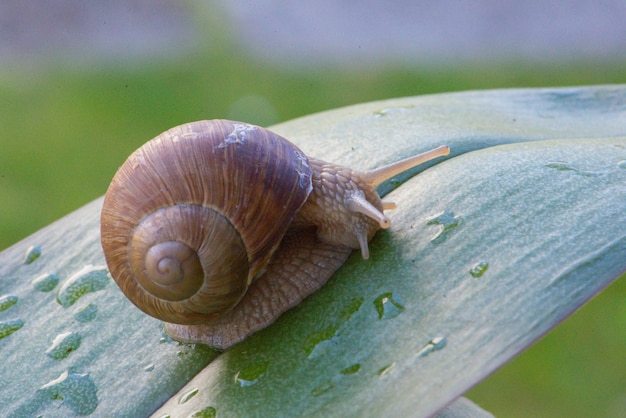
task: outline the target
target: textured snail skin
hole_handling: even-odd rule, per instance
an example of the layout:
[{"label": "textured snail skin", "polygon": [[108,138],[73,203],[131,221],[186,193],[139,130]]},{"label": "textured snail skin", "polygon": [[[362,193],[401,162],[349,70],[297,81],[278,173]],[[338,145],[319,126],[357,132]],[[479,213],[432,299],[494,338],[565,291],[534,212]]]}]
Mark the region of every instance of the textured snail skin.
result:
[{"label": "textured snail skin", "polygon": [[313,230],[285,235],[283,242],[268,265],[266,273],[251,285],[245,295],[236,307],[219,318],[196,325],[184,325],[165,323],[165,331],[171,337],[179,341],[191,343],[203,343],[219,349],[225,349],[266,327],[276,320],[282,313],[297,305],[305,298],[319,289],[346,260],[353,250],[351,248],[324,243],[317,239]]},{"label": "textured snail skin", "polygon": [[391,222],[381,211],[395,208],[395,204],[382,202],[375,189],[378,184],[420,163],[450,153],[446,146],[369,172],[361,172],[305,156],[295,145],[268,130],[239,122],[215,120],[190,123],[173,128],[150,141],[130,156],[115,175],[105,197],[101,218],[102,245],[111,274],[124,294],[141,310],[165,322],[165,330],[173,338],[185,342],[204,343],[216,348],[225,349],[270,324],[279,316],[321,287],[345,261],[353,249],[360,248],[363,258],[369,258],[368,242],[380,228],[388,228]]}]

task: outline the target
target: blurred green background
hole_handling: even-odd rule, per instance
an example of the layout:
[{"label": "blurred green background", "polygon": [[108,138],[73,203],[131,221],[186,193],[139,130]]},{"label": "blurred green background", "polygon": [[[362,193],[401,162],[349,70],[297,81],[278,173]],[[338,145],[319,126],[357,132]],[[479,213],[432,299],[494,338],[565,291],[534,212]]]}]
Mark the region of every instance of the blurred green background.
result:
[{"label": "blurred green background", "polygon": [[[320,111],[373,100],[472,89],[626,83],[626,55],[595,57],[573,55],[564,58],[531,60],[514,54],[496,59],[426,60],[381,59],[323,60],[314,63],[265,58],[261,52],[239,41],[238,30],[230,15],[216,4],[208,3],[200,7],[190,2],[181,7],[194,38],[183,37],[185,44],[142,54],[91,54],[87,58],[62,47],[0,60],[0,251],[104,193],[116,169],[134,149],[166,129],[185,122],[202,119],[227,118],[267,125]],[[498,417],[626,416],[626,303],[626,281],[622,278],[549,335],[471,391],[468,397]],[[61,23],[50,30],[64,30]]]}]

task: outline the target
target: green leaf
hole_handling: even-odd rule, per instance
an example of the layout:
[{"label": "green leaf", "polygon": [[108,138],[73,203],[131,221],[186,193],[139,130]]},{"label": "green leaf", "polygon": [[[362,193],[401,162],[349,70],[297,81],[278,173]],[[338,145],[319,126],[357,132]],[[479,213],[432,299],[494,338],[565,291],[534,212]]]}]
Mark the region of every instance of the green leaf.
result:
[{"label": "green leaf", "polygon": [[[201,346],[181,345],[163,337],[159,322],[138,312],[112,283],[107,284],[98,276],[98,286],[82,286],[74,305],[64,307],[55,300],[65,281],[88,265],[103,265],[98,229],[99,199],[0,254],[0,295],[14,295],[19,300],[0,314],[0,322],[22,320],[22,325],[0,340],[2,354],[0,403],[10,416],[88,414],[118,416],[147,416],[165,402],[154,416],[251,416],[347,415],[352,416],[423,416],[435,413],[524,349],[626,270],[626,86],[607,86],[586,88],[484,91],[415,97],[359,105],[302,118],[275,127],[276,131],[297,143],[309,155],[359,168],[373,167],[446,143],[453,154],[415,177],[406,174],[383,185],[386,200],[398,202],[398,209],[390,214],[393,228],[379,233],[371,243],[371,258],[364,262],[356,252],[325,286],[274,324],[220,355]],[[56,360],[45,354],[58,336],[67,333],[81,338],[72,351]],[[37,279],[44,274],[56,274],[62,283],[52,292],[38,290]],[[40,245],[41,256],[30,264],[24,264],[24,254],[31,245]],[[75,315],[98,308],[93,320],[80,321]]]}]

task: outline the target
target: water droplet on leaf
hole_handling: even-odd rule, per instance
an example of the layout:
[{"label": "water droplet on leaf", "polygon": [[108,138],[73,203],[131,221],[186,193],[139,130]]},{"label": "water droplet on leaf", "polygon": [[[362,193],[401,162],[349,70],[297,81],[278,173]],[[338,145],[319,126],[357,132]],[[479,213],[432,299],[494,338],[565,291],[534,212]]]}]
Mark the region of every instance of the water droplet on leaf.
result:
[{"label": "water droplet on leaf", "polygon": [[345,321],[348,321],[358,310],[362,305],[364,301],[364,298],[360,297],[351,299],[347,305],[343,309],[340,315],[340,318]]},{"label": "water droplet on leaf", "polygon": [[562,161],[556,161],[558,162],[553,162],[546,164],[546,167],[558,170],[559,171],[570,171],[581,176],[592,177],[600,176],[608,174],[608,170],[602,170],[596,171],[590,170],[586,170],[578,168],[569,163]]},{"label": "water droplet on leaf", "polygon": [[103,289],[109,281],[107,268],[100,266],[94,266],[88,265],[67,279],[62,285],[57,294],[57,302],[66,308],[74,304],[79,298],[85,294]]},{"label": "water droplet on leaf", "polygon": [[374,117],[379,118],[384,117],[391,114],[403,112],[414,107],[413,105],[407,105],[405,106],[400,106],[384,108],[377,110],[372,112],[374,116]]},{"label": "water droplet on leaf", "polygon": [[41,248],[39,245],[34,245],[29,247],[26,251],[24,255],[24,263],[28,265],[32,263],[40,257],[42,253]]},{"label": "water droplet on leaf", "polygon": [[235,381],[242,387],[248,387],[257,384],[268,369],[269,363],[265,361],[260,361],[246,367],[240,371],[235,375]]},{"label": "water droplet on leaf", "polygon": [[472,277],[477,278],[482,276],[487,270],[490,264],[486,261],[480,261],[475,264],[472,267],[469,272]]},{"label": "water droplet on leaf", "polygon": [[59,277],[53,273],[48,274],[44,274],[39,276],[32,281],[32,283],[35,289],[42,292],[48,292],[53,290],[57,286],[59,281]]},{"label": "water droplet on leaf", "polygon": [[24,326],[24,321],[19,318],[14,319],[0,322],[0,340],[10,335]]},{"label": "water droplet on leaf", "polygon": [[95,384],[88,374],[81,374],[65,371],[56,379],[42,386],[38,391],[51,400],[62,400],[62,405],[67,406],[75,415],[88,415],[94,412],[98,405],[97,392],[97,388]]},{"label": "water droplet on leaf", "polygon": [[54,359],[59,360],[66,358],[72,352],[79,348],[82,340],[81,335],[76,332],[66,332],[68,333],[63,333],[56,336],[51,345],[45,352],[47,356]]},{"label": "water droplet on leaf", "polygon": [[360,371],[361,365],[357,363],[342,370],[341,369],[341,374],[345,375],[349,375],[358,373]]},{"label": "water droplet on leaf", "polygon": [[445,337],[438,336],[432,339],[419,350],[416,354],[419,357],[424,357],[435,351],[442,350],[440,349],[444,348],[447,342]]},{"label": "water droplet on leaf", "polygon": [[405,310],[405,308],[402,304],[401,301],[390,292],[386,293],[383,293],[374,300],[374,304],[379,317],[379,319],[389,319],[393,318],[397,316]]},{"label": "water droplet on leaf", "polygon": [[382,377],[383,376],[392,370],[395,365],[395,363],[392,363],[383,367],[378,370],[378,375]]},{"label": "water droplet on leaf", "polygon": [[195,388],[191,390],[182,395],[181,396],[178,401],[179,404],[184,404],[196,395],[198,394],[199,390],[198,388]]},{"label": "water droplet on leaf", "polygon": [[98,310],[97,306],[93,304],[88,304],[76,309],[73,315],[76,320],[80,322],[87,322],[91,321],[96,318]]},{"label": "water droplet on leaf", "polygon": [[427,225],[439,225],[440,227],[439,231],[431,239],[432,244],[438,244],[444,242],[452,231],[460,224],[461,217],[455,215],[453,211],[446,211],[434,216],[427,219]]},{"label": "water droplet on leaf", "polygon": [[17,303],[19,299],[18,296],[12,294],[8,294],[6,295],[0,296],[0,312],[8,309]]},{"label": "water droplet on leaf", "polygon": [[217,410],[213,407],[210,406],[205,408],[190,415],[190,418],[215,418],[217,415]]},{"label": "water droplet on leaf", "polygon": [[312,395],[317,397],[322,395],[328,392],[334,388],[334,384],[331,382],[325,382],[313,389],[311,392]]},{"label": "water droplet on leaf", "polygon": [[337,342],[337,340],[332,341],[335,337],[338,328],[334,326],[326,328],[322,330],[317,331],[309,335],[305,340],[303,344],[303,348],[308,357],[312,358],[316,357],[315,353],[321,350],[325,345],[333,344]]}]

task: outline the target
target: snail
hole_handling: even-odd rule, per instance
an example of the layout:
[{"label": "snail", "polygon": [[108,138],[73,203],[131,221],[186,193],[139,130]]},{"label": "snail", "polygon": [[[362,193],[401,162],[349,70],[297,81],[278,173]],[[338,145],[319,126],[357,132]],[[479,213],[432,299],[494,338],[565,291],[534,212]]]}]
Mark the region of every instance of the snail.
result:
[{"label": "snail", "polygon": [[270,324],[279,316],[322,286],[345,261],[353,249],[360,249],[363,259],[369,258],[368,242],[380,228],[389,228],[390,220],[382,211],[396,208],[394,203],[382,202],[375,189],[378,184],[425,161],[450,154],[446,145],[381,168],[362,172],[308,157],[292,143],[269,130],[253,125],[225,120],[212,120],[187,123],[164,132],[135,151],[117,171],[105,195],[101,215],[101,242],[110,273],[126,297],[142,311],[163,321],[166,333],[174,339],[185,342],[203,343],[219,349],[225,349]]}]

